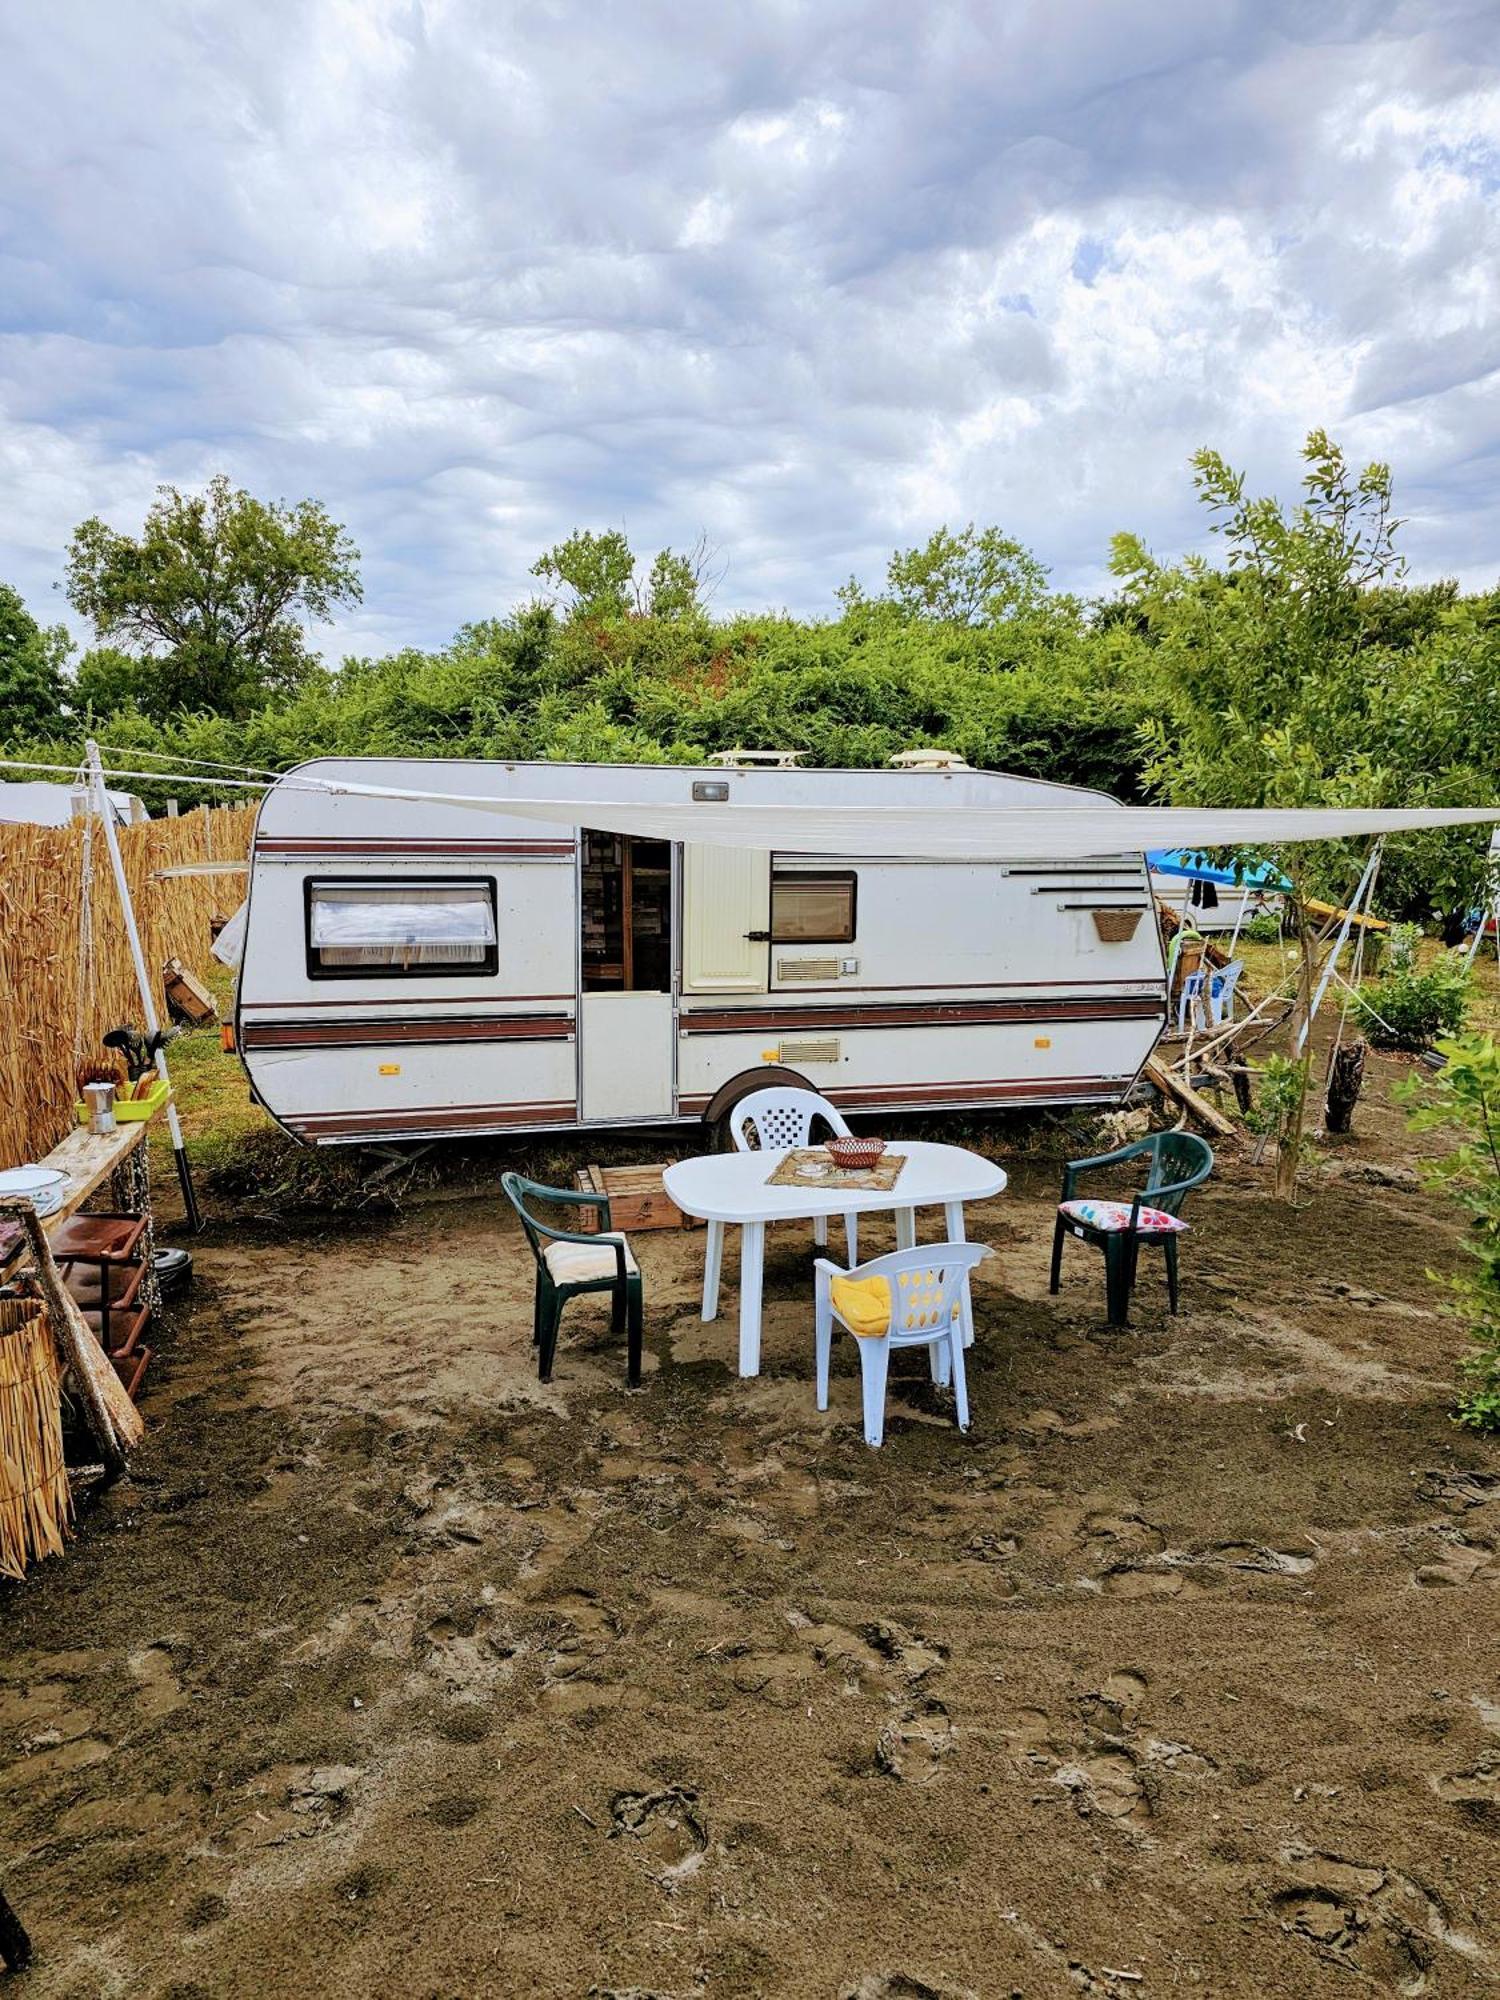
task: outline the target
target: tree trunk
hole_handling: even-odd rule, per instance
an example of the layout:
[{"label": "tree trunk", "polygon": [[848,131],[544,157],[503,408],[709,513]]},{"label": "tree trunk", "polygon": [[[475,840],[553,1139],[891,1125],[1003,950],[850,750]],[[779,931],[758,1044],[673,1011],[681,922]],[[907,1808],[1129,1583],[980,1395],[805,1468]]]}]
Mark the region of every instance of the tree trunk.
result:
[{"label": "tree trunk", "polygon": [[[1310,1038],[1316,967],[1316,928],[1307,918],[1298,870],[1291,869],[1292,899],[1297,918],[1296,933],[1299,951],[1298,994],[1290,1025],[1292,1058],[1298,1058],[1298,1039],[1305,1027]],[[1310,1054],[1310,1046],[1301,1052],[1301,1078],[1295,1101],[1279,1135],[1275,1187],[1276,1197],[1290,1203],[1293,1199],[1304,1134]]]},{"label": "tree trunk", "polygon": [[1358,1101],[1363,1085],[1367,1045],[1363,1039],[1357,1039],[1336,1049],[1331,1065],[1326,1101],[1326,1122],[1328,1131],[1342,1134],[1351,1131],[1354,1108]]}]

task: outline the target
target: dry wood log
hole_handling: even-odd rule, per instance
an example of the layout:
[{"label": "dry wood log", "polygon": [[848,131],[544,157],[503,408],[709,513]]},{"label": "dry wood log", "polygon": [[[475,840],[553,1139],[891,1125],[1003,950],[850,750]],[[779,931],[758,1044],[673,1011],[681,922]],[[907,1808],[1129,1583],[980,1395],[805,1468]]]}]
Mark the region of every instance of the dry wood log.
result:
[{"label": "dry wood log", "polygon": [[113,1368],[63,1284],[44,1229],[31,1203],[13,1198],[0,1200],[0,1211],[14,1216],[22,1223],[33,1257],[38,1282],[49,1310],[60,1357],[73,1376],[100,1457],[115,1476],[124,1471],[127,1451],[144,1438],[144,1424]]},{"label": "dry wood log", "polygon": [[1239,1137],[1238,1130],[1227,1117],[1212,1105],[1183,1078],[1170,1069],[1154,1055],[1146,1062],[1144,1074],[1161,1091],[1182,1105],[1196,1121],[1220,1138],[1233,1139]]},{"label": "dry wood log", "polygon": [[1325,1109],[1327,1131],[1334,1133],[1348,1133],[1352,1128],[1352,1117],[1363,1086],[1367,1044],[1362,1038],[1337,1047],[1331,1059]]}]

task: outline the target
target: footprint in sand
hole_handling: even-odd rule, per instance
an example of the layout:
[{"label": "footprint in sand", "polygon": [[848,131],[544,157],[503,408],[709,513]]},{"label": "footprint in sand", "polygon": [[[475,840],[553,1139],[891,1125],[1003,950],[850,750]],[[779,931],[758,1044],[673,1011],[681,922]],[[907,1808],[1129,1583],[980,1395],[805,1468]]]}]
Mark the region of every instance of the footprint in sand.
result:
[{"label": "footprint in sand", "polygon": [[546,1619],[541,1646],[545,1674],[550,1682],[569,1679],[605,1655],[614,1644],[621,1630],[621,1621],[613,1611],[599,1601],[594,1593],[584,1590],[569,1591],[532,1608]]},{"label": "footprint in sand", "polygon": [[905,1783],[930,1784],[938,1778],[941,1764],[954,1747],[954,1731],[947,1709],[938,1701],[929,1697],[919,1704],[907,1708],[882,1729],[877,1739],[875,1755],[878,1769],[886,1776]]},{"label": "footprint in sand", "polygon": [[1077,1811],[1085,1818],[1096,1812],[1111,1822],[1142,1832],[1153,1815],[1155,1791],[1134,1752],[1122,1743],[1098,1750],[1074,1763],[1063,1764],[1053,1773],[1053,1781],[1072,1794]]},{"label": "footprint in sand", "polygon": [[1223,1543],[1196,1550],[1163,1549],[1157,1554],[1115,1562],[1097,1580],[1105,1594],[1129,1598],[1191,1596],[1229,1585],[1238,1574],[1291,1579],[1306,1576],[1315,1566],[1318,1554],[1311,1548],[1284,1549],[1245,1543]]},{"label": "footprint in sand", "polygon": [[127,1655],[127,1666],[137,1685],[135,1704],[136,1714],[151,1719],[167,1714],[181,1705],[186,1698],[173,1670],[170,1649],[164,1644],[150,1644]]},{"label": "footprint in sand", "polygon": [[815,1621],[807,1614],[796,1610],[788,1615],[788,1624],[819,1667],[841,1676],[846,1691],[852,1694],[879,1692],[894,1696],[904,1693],[941,1668],[947,1656],[946,1648],[912,1634],[887,1621],[873,1621],[855,1632],[836,1624]]},{"label": "footprint in sand", "polygon": [[1123,1667],[1108,1675],[1099,1689],[1080,1695],[1076,1704],[1083,1727],[1059,1726],[1039,1707],[1019,1710],[1009,1732],[1015,1761],[1025,1775],[1042,1774],[1069,1794],[1082,1817],[1097,1816],[1133,1835],[1143,1836],[1164,1801],[1163,1772],[1190,1778],[1209,1776],[1217,1769],[1213,1759],[1189,1745],[1144,1734],[1138,1725],[1151,1686],[1147,1675]]},{"label": "footprint in sand", "polygon": [[884,1971],[864,1975],[857,1983],[840,1989],[839,2000],[979,2000],[971,1988],[959,1988],[946,1983],[935,1983],[919,1976],[899,1971]]},{"label": "footprint in sand", "polygon": [[441,1612],[413,1635],[412,1646],[422,1680],[436,1684],[447,1694],[479,1699],[514,1677],[517,1646],[506,1628],[497,1623],[493,1609],[482,1601],[470,1601]]},{"label": "footprint in sand", "polygon": [[1483,1470],[1431,1469],[1424,1474],[1422,1483],[1417,1490],[1420,1497],[1460,1511],[1500,1500],[1500,1473]]},{"label": "footprint in sand", "polygon": [[1500,1834],[1500,1764],[1486,1760],[1467,1772],[1431,1776],[1428,1782],[1436,1797],[1457,1807],[1464,1818],[1479,1830],[1492,1834]]},{"label": "footprint in sand", "polygon": [[656,1791],[619,1791],[612,1800],[610,1838],[625,1838],[638,1850],[654,1880],[669,1893],[684,1888],[705,1865],[709,1845],[708,1828],[695,1789],[675,1785]]},{"label": "footprint in sand", "polygon": [[1456,1536],[1446,1541],[1436,1560],[1417,1569],[1413,1578],[1418,1585],[1425,1588],[1461,1587],[1472,1584],[1484,1584],[1500,1581],[1500,1558],[1492,1547]]},{"label": "footprint in sand", "polygon": [[1488,1965],[1487,1955],[1476,1940],[1452,1926],[1440,1901],[1408,1876],[1377,1865],[1353,1862],[1335,1854],[1288,1850],[1282,1856],[1289,1878],[1271,1892],[1267,1901],[1273,1918],[1289,1936],[1311,1947],[1326,1961],[1363,1977],[1378,1987],[1410,1997],[1438,1991],[1438,1964],[1444,1952],[1462,1959],[1476,1972]]}]

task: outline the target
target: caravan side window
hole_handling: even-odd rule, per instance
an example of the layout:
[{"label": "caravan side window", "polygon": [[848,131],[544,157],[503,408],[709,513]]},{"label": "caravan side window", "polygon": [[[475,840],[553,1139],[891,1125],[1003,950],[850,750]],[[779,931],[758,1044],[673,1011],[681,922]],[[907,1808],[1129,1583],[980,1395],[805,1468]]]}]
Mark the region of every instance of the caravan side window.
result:
[{"label": "caravan side window", "polygon": [[323,878],[306,882],[306,952],[309,978],[320,979],[480,976],[497,971],[496,888],[494,878],[388,880],[384,882]]},{"label": "caravan side window", "polygon": [[771,899],[771,936],[773,943],[847,943],[855,941],[857,875],[852,870],[811,872],[773,871]]}]

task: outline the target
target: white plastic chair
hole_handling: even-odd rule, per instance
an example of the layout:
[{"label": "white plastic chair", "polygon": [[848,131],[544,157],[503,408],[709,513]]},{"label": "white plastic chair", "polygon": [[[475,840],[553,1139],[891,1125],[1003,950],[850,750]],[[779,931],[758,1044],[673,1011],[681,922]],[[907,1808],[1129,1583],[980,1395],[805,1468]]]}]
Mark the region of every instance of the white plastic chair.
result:
[{"label": "white plastic chair", "polygon": [[[741,1153],[758,1149],[769,1152],[807,1146],[814,1122],[823,1121],[835,1136],[849,1136],[849,1127],[835,1106],[817,1093],[786,1087],[770,1087],[753,1092],[738,1102],[729,1113],[729,1128],[735,1149]],[[850,1266],[857,1261],[857,1216],[847,1212],[843,1218]],[[814,1219],[814,1242],[821,1247],[828,1243],[827,1217]]]},{"label": "white plastic chair", "polygon": [[1244,970],[1244,962],[1237,959],[1232,961],[1221,970],[1215,970],[1209,981],[1208,1002],[1212,1025],[1216,1028],[1232,1016],[1235,989]]},{"label": "white plastic chair", "polygon": [[865,1441],[878,1448],[883,1439],[889,1357],[894,1348],[927,1346],[934,1380],[944,1384],[951,1375],[959,1430],[970,1428],[965,1368],[962,1305],[969,1273],[990,1253],[984,1245],[944,1243],[898,1251],[843,1273],[826,1258],[816,1262],[815,1348],[817,1409],[827,1411],[833,1322],[852,1332],[832,1301],[832,1278],[886,1278],[891,1290],[891,1323],[885,1335],[856,1335],[861,1361]]}]

